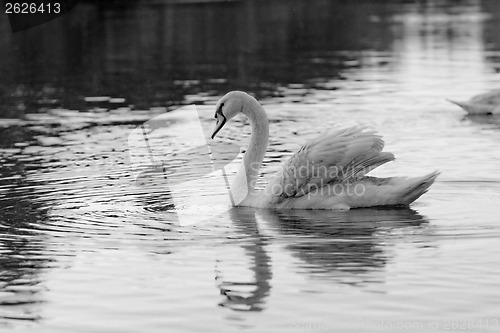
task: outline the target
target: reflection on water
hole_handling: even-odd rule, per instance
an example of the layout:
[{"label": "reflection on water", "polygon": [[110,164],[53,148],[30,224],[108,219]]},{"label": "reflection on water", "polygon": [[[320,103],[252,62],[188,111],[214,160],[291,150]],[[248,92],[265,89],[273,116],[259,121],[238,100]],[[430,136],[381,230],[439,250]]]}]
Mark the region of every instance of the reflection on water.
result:
[{"label": "reflection on water", "polygon": [[266,250],[268,244],[268,240],[260,234],[259,229],[255,215],[255,210],[246,208],[234,208],[229,211],[229,216],[234,224],[237,237],[251,238],[252,241],[241,245],[246,257],[249,257],[249,270],[252,272],[251,281],[231,281],[224,277],[225,272],[219,268],[216,278],[221,295],[224,295],[224,299],[220,304],[221,306],[240,311],[262,311],[265,306],[265,302],[271,291],[272,268],[271,259]]},{"label": "reflection on water", "polygon": [[393,229],[418,227],[423,223],[427,223],[423,217],[413,210],[409,209],[388,210],[384,209],[362,209],[332,215],[329,211],[282,211],[276,212],[268,211],[262,212],[262,217],[286,236],[300,239],[286,247],[303,262],[308,274],[324,274],[331,275],[334,279],[351,284],[367,282],[373,282],[377,278],[371,275],[377,271],[384,268],[388,255],[384,250],[383,236],[387,235]]},{"label": "reflection on water", "polygon": [[0,213],[0,231],[1,235],[0,244],[0,296],[0,319],[21,320],[31,321],[38,320],[40,316],[37,304],[44,302],[43,292],[45,288],[40,275],[43,270],[51,265],[52,257],[47,251],[43,235],[33,229],[32,225],[45,218],[43,214],[35,212],[30,214],[28,210],[30,203],[25,201],[13,203],[13,210],[17,213],[4,212]]},{"label": "reflection on water", "polygon": [[[499,84],[500,52],[500,2],[492,0],[374,1],[243,0],[204,2],[127,2],[118,9],[102,2],[80,1],[71,14],[39,27],[12,34],[5,16],[0,16],[0,296],[0,327],[32,328],[42,331],[68,331],[78,325],[81,331],[200,331],[210,327],[226,331],[238,328],[258,332],[299,330],[306,327],[345,328],[354,323],[357,330],[398,331],[397,326],[381,327],[366,322],[386,319],[398,324],[414,320],[423,323],[447,319],[467,320],[494,319],[499,292],[498,205],[500,180],[498,170],[499,121],[494,117],[469,117],[443,99],[465,99]],[[256,93],[269,113],[271,136],[263,171],[266,175],[305,141],[323,129],[356,124],[370,125],[384,135],[387,150],[393,152],[399,161],[380,168],[375,176],[423,174],[437,168],[443,173],[432,189],[409,209],[393,210],[364,209],[345,212],[232,209],[195,226],[179,225],[171,192],[155,180],[155,169],[136,179],[130,162],[128,136],[137,126],[181,104],[208,104],[200,108],[202,128],[213,126],[213,106],[220,95],[235,87]],[[235,119],[220,136],[221,144],[233,147],[245,146],[249,135],[248,121]],[[179,168],[194,152],[179,151],[188,144],[180,142],[176,147],[167,145],[168,161]],[[191,127],[174,122],[158,135],[159,140],[186,137]],[[200,178],[201,172],[185,167],[183,177]],[[206,197],[215,195],[210,187],[200,186],[199,192]],[[201,166],[203,158],[193,160]]]},{"label": "reflection on water", "polygon": [[[59,107],[82,109],[96,106],[84,96],[107,96],[120,98],[103,100],[99,103],[108,109],[128,105],[143,108],[193,102],[203,103],[206,97],[238,87],[267,95],[279,95],[277,87],[290,84],[306,84],[314,86],[326,79],[342,80],[346,71],[363,67],[374,68],[366,74],[375,75],[377,71],[402,66],[406,69],[398,73],[405,76],[396,82],[400,85],[433,84],[424,80],[436,75],[443,75],[456,68],[464,81],[470,81],[475,74],[496,65],[499,40],[493,32],[498,23],[494,14],[498,12],[498,3],[492,0],[464,1],[459,5],[447,0],[412,3],[365,1],[361,2],[286,0],[221,1],[208,4],[179,4],[150,5],[146,2],[124,4],[120,8],[81,1],[69,15],[35,28],[11,34],[6,16],[0,17],[0,70],[2,74],[1,99],[1,114],[11,116]],[[436,63],[447,66],[421,66],[420,62],[430,58]]]},{"label": "reflection on water", "polygon": [[500,116],[496,115],[491,115],[487,116],[483,115],[468,115],[464,117],[464,121],[469,121],[473,123],[488,125],[494,125],[490,128],[496,129],[500,129]]},{"label": "reflection on water", "polygon": [[412,209],[371,209],[355,210],[334,215],[327,211],[296,211],[242,208],[234,208],[229,211],[229,216],[234,227],[235,234],[231,237],[253,240],[238,245],[230,244],[241,247],[249,264],[248,269],[250,274],[243,275],[248,280],[230,281],[226,276],[231,268],[222,269],[223,263],[227,258],[219,260],[219,266],[216,277],[218,287],[225,298],[219,305],[240,311],[261,311],[266,308],[266,301],[272,293],[272,261],[269,253],[270,233],[277,239],[294,239],[283,249],[301,261],[295,264],[296,272],[314,276],[318,275],[328,280],[351,285],[384,282],[384,267],[390,255],[386,250],[386,236],[397,229],[408,229],[414,232],[429,222]]}]

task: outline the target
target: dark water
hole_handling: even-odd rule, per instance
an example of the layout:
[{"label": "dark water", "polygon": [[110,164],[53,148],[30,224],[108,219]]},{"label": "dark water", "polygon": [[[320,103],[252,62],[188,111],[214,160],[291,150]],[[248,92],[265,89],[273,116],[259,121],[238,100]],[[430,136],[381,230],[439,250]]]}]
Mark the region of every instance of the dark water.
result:
[{"label": "dark water", "polygon": [[[203,100],[205,94],[214,95],[236,88],[254,91],[260,95],[279,95],[277,88],[291,84],[301,84],[310,87],[320,86],[327,79],[345,80],[345,70],[369,66],[391,69],[400,61],[392,56],[399,53],[406,25],[412,29],[416,39],[450,51],[466,47],[462,43],[465,34],[476,33],[472,41],[484,46],[486,51],[495,50],[499,43],[497,24],[490,20],[488,26],[468,31],[461,16],[467,14],[474,20],[484,21],[498,7],[495,1],[353,1],[256,0],[252,1],[224,1],[200,4],[150,5],[146,1],[126,2],[120,6],[81,1],[70,14],[38,27],[12,34],[5,14],[0,22],[0,70],[2,78],[0,93],[2,114],[12,116],[58,107],[82,109],[86,107],[84,96],[108,96],[122,98],[139,109]],[[370,63],[362,63],[367,52],[388,53]],[[485,65],[498,69],[495,64],[496,56],[484,54]],[[413,19],[419,19],[418,26],[411,26]]]},{"label": "dark water", "polygon": [[[339,331],[499,331],[499,276],[500,121],[497,117],[467,117],[444,98],[463,99],[500,85],[500,3],[493,1],[275,1],[235,1],[189,4],[125,3],[120,6],[81,1],[68,16],[35,28],[12,34],[6,17],[0,14],[0,271],[0,329],[33,332],[108,332],[223,331],[282,332]],[[135,177],[132,133],[140,124],[179,106],[197,103],[203,129],[212,127],[214,103],[222,94],[237,88],[254,93],[264,104],[270,119],[270,142],[263,172],[268,173],[307,140],[326,128],[363,124],[376,129],[386,140],[386,149],[396,155],[397,161],[374,171],[374,175],[421,175],[437,169],[443,173],[428,193],[408,209],[365,209],[346,212],[222,209],[206,204],[218,192],[206,178],[186,189],[185,198],[197,196],[204,204],[183,208],[175,207],[173,194],[160,184],[139,184]],[[200,124],[173,111],[163,118],[170,125],[155,134],[166,154],[175,154],[170,161],[182,165],[181,152],[190,148],[188,139]],[[219,137],[222,142],[244,146],[249,138],[249,125],[242,118],[229,123]],[[185,210],[194,217],[218,213],[199,224],[179,224],[179,218]]]}]

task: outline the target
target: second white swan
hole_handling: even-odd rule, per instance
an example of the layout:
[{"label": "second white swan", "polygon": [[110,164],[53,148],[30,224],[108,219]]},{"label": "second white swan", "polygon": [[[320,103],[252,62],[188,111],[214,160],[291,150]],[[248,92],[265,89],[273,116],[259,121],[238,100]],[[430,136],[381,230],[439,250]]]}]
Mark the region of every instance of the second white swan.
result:
[{"label": "second white swan", "polygon": [[218,101],[215,115],[216,123],[212,136],[212,140],[230,119],[241,113],[249,118],[252,130],[250,142],[235,180],[231,187],[234,206],[247,206],[265,208],[306,209],[344,209],[379,206],[409,205],[427,191],[438,175],[436,171],[424,176],[411,178],[401,177],[379,178],[365,176],[368,172],[385,163],[394,160],[392,153],[382,152],[384,143],[381,137],[372,132],[359,127],[354,127],[328,132],[308,142],[286,161],[280,169],[269,181],[264,189],[256,190],[255,185],[267,147],[269,134],[269,121],[263,108],[257,100],[244,92],[231,91]]},{"label": "second white swan", "polygon": [[470,115],[500,115],[500,90],[498,89],[496,90],[492,90],[488,92],[477,95],[473,97],[467,101],[461,101],[447,100],[459,106],[463,109]]}]

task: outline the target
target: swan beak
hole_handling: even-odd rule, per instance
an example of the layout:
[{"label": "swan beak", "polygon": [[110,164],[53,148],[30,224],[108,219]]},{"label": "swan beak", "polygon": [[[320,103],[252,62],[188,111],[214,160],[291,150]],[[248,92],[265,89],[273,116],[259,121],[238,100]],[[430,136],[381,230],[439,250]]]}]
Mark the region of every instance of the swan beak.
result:
[{"label": "swan beak", "polygon": [[217,119],[216,124],[214,128],[213,132],[211,136],[211,140],[212,138],[213,140],[216,135],[222,128],[225,124],[226,123],[226,119],[224,115],[221,113],[217,113],[215,117]]}]

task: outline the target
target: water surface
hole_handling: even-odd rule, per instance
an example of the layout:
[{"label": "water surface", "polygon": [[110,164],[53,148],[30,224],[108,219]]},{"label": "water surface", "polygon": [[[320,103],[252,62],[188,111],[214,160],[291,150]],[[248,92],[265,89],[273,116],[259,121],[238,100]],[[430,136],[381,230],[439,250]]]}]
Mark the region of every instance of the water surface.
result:
[{"label": "water surface", "polygon": [[[296,1],[291,6],[282,1],[241,1],[200,5],[172,5],[115,9],[82,2],[69,17],[12,36],[3,17],[2,26],[2,117],[0,127],[0,328],[27,332],[156,332],[239,331],[255,332],[362,331],[499,331],[498,300],[500,296],[499,200],[500,196],[500,120],[495,117],[468,117],[444,98],[462,99],[498,86],[500,65],[500,6],[494,1],[433,1],[423,2],[375,1],[352,4],[338,1]],[[179,225],[173,198],[162,183],[137,184],[130,161],[128,136],[137,126],[176,107],[197,102],[204,127],[211,128],[215,101],[229,89],[244,89],[258,95],[270,117],[270,143],[263,171],[267,174],[308,139],[325,129],[360,124],[374,128],[385,138],[386,150],[394,153],[397,160],[373,172],[377,176],[425,174],[437,169],[443,172],[429,192],[407,209],[362,209],[345,212],[315,211],[280,211],[233,208],[196,225]],[[159,134],[172,154],[185,149],[180,139],[193,124],[179,120]],[[225,126],[219,141],[245,146],[250,134],[247,120],[238,119]],[[209,186],[199,191],[208,200],[213,194]],[[239,16],[245,17],[244,26],[235,24]],[[173,155],[171,163],[183,163]],[[49,37],[56,32],[61,39]]]}]

